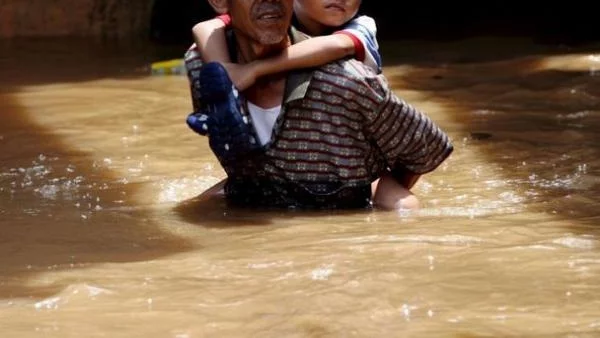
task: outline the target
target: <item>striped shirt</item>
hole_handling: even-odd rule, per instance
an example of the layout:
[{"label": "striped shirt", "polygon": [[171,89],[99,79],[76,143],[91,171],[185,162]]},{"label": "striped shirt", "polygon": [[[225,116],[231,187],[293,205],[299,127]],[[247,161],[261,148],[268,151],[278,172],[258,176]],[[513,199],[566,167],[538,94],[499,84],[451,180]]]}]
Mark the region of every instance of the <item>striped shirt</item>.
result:
[{"label": "striped shirt", "polygon": [[[370,206],[371,200],[370,184],[389,169],[392,173],[409,171],[418,174],[424,174],[434,170],[453,152],[453,147],[447,135],[425,114],[396,96],[389,87],[384,77],[375,73],[362,63],[353,59],[345,59],[311,70],[297,70],[289,73],[282,103],[282,110],[275,124],[271,138],[263,149],[224,166],[228,178],[225,190],[226,198],[239,205],[312,208],[353,208]],[[186,54],[185,60],[195,109],[200,105],[195,89],[201,62],[193,46]],[[306,37],[291,29],[292,41],[297,42]]]}]

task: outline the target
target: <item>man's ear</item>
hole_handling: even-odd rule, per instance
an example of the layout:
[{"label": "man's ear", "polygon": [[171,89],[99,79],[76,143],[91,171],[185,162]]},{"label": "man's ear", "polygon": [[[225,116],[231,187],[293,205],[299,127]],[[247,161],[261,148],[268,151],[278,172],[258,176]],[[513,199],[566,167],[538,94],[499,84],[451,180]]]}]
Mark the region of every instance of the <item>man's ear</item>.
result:
[{"label": "man's ear", "polygon": [[219,14],[225,14],[228,12],[229,8],[228,4],[229,0],[208,0],[208,1],[215,11]]}]

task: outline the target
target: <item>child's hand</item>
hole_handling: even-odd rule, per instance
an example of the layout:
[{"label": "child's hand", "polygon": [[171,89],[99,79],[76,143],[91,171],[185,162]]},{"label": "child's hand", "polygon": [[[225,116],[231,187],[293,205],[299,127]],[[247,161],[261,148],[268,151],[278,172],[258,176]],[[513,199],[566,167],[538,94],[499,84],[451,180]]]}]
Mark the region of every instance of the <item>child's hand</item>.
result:
[{"label": "child's hand", "polygon": [[235,86],[239,91],[243,91],[251,86],[255,83],[257,77],[254,64],[251,63],[249,64],[223,63],[224,68],[226,69],[231,80]]}]

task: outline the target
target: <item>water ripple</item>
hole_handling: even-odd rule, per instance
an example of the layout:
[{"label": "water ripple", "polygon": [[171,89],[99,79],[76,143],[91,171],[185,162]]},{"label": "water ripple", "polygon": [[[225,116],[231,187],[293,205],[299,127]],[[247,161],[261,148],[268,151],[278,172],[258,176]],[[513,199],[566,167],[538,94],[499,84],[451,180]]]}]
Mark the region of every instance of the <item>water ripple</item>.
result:
[{"label": "water ripple", "polygon": [[395,235],[389,235],[385,236],[379,235],[373,235],[367,236],[323,240],[322,242],[341,242],[358,244],[371,243],[437,243],[461,246],[463,245],[478,244],[485,241],[481,238],[472,236],[460,235],[444,235],[440,236],[422,235],[399,236]]},{"label": "water ripple", "polygon": [[113,293],[112,291],[103,288],[85,284],[80,284],[78,285],[72,285],[67,288],[59,295],[47,298],[34,304],[34,308],[37,310],[56,310],[60,307],[68,303],[85,302],[92,300],[104,295],[108,295]]},{"label": "water ripple", "polygon": [[597,240],[593,239],[576,237],[564,237],[553,240],[552,243],[568,248],[576,249],[591,250],[597,246]]}]

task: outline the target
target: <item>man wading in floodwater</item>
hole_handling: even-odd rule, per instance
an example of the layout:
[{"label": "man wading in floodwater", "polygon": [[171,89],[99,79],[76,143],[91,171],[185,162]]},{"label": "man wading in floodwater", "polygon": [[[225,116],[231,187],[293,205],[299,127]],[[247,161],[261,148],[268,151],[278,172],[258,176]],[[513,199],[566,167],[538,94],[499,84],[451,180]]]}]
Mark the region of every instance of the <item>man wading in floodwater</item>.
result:
[{"label": "man wading in floodwater", "polygon": [[[229,202],[244,206],[315,208],[364,208],[372,205],[385,209],[417,208],[418,199],[409,191],[421,175],[433,171],[452,153],[453,147],[447,135],[426,115],[395,96],[382,75],[375,74],[365,65],[355,59],[344,59],[318,67],[262,77],[252,86],[239,95],[232,85],[224,68],[217,63],[203,64],[197,50],[192,46],[185,58],[195,112],[203,112],[199,119],[193,112],[192,122],[206,128],[211,148],[223,166],[228,177],[224,183],[225,196]],[[290,45],[309,38],[291,26],[293,0],[208,0],[218,14],[228,13],[232,20],[227,33],[230,56],[235,63],[246,63],[283,52]],[[268,138],[256,139],[258,129],[270,131]]]}]

